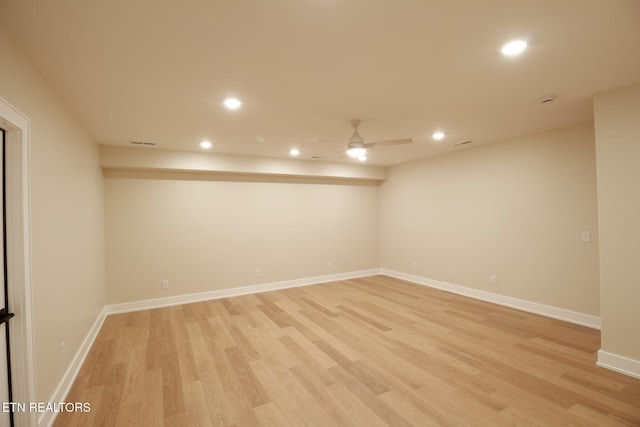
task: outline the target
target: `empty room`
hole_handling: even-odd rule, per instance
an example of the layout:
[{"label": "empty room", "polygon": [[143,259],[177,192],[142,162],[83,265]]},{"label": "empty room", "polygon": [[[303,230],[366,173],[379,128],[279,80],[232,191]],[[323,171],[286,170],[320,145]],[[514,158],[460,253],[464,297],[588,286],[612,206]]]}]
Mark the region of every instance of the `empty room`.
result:
[{"label": "empty room", "polygon": [[0,124],[2,143],[3,282],[0,291],[0,426],[640,426],[640,50],[640,3],[636,0],[489,1],[435,0],[166,1],[120,0],[104,2],[0,0]]}]

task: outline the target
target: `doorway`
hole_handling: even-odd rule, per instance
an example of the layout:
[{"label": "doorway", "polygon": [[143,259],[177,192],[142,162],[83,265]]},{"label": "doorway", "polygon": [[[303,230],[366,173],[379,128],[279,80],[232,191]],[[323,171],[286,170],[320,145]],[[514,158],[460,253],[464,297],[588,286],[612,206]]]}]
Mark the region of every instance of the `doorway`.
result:
[{"label": "doorway", "polygon": [[0,244],[0,278],[2,291],[0,291],[0,310],[0,317],[4,316],[9,317],[8,322],[0,323],[0,401],[10,403],[9,407],[14,410],[12,415],[4,410],[7,405],[0,406],[0,426],[9,425],[13,421],[16,426],[36,426],[36,412],[29,412],[29,404],[36,401],[34,360],[30,257],[29,184],[29,120],[0,97],[0,127],[2,131],[2,191],[2,205],[0,209],[3,215],[3,240]]}]

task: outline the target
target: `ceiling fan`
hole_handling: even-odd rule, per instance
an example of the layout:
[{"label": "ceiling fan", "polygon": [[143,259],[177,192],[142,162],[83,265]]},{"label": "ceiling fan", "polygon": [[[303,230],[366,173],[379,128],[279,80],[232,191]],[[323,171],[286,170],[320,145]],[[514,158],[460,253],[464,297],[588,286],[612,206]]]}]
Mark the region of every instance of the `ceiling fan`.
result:
[{"label": "ceiling fan", "polygon": [[[347,153],[350,157],[359,158],[364,157],[367,152],[367,148],[372,148],[375,146],[407,144],[413,142],[413,138],[400,139],[380,141],[365,143],[363,139],[358,132],[358,127],[362,121],[358,119],[354,119],[349,122],[354,129],[354,130],[352,135],[347,144]],[[333,141],[314,139],[314,141],[321,142],[326,142],[344,145],[346,144]]]}]

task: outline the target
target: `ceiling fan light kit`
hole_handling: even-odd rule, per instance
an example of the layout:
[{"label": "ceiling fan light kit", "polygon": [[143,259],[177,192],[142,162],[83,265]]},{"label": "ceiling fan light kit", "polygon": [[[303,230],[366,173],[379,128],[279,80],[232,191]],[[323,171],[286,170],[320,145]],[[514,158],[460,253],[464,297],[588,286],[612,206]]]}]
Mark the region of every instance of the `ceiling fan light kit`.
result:
[{"label": "ceiling fan light kit", "polygon": [[365,155],[367,151],[362,142],[356,142],[354,143],[349,143],[347,151],[347,154],[351,157],[360,157]]}]

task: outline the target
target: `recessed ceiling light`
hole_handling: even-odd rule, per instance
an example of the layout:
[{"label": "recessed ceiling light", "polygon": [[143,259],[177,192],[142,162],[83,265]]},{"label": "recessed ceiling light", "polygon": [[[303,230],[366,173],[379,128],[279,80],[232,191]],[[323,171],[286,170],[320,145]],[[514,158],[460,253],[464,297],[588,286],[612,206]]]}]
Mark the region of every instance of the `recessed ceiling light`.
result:
[{"label": "recessed ceiling light", "polygon": [[202,141],[200,144],[201,148],[206,149],[210,149],[212,147],[212,143],[208,141]]},{"label": "recessed ceiling light", "polygon": [[433,133],[432,136],[433,139],[438,141],[442,140],[445,136],[446,135],[442,132],[438,132],[440,131]]},{"label": "recessed ceiling light", "polygon": [[503,45],[501,51],[504,55],[509,56],[515,56],[523,52],[527,47],[527,42],[523,40],[514,40]]},{"label": "recessed ceiling light", "polygon": [[234,110],[239,108],[242,104],[238,99],[233,98],[229,98],[224,101],[224,105],[229,109]]},{"label": "recessed ceiling light", "polygon": [[298,156],[300,153],[300,151],[296,148],[292,148],[289,152],[291,156]]}]

